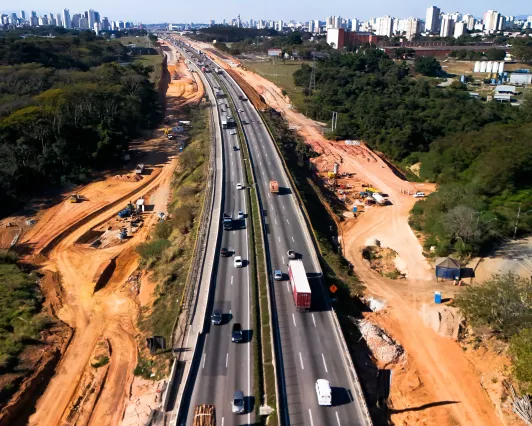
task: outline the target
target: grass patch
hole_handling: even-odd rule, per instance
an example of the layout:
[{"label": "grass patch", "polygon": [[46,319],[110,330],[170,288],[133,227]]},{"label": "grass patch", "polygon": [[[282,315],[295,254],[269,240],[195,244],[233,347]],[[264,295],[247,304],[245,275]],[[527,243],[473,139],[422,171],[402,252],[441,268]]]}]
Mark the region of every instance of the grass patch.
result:
[{"label": "grass patch", "polygon": [[[189,141],[180,157],[179,165],[174,173],[171,185],[172,197],[168,207],[169,219],[156,225],[151,240],[138,246],[137,250],[141,256],[141,266],[153,271],[152,279],[158,282],[155,292],[155,299],[151,308],[144,307],[139,318],[139,326],[143,334],[164,336],[170,344],[172,331],[176,316],[180,314],[181,300],[184,296],[185,285],[189,274],[204,200],[204,190],[208,172],[208,164],[210,137],[208,110],[205,106],[189,109],[187,118],[196,124],[189,132]],[[149,375],[155,373],[158,377],[159,371],[167,369],[170,352],[164,352],[165,356],[142,360],[139,353],[139,363],[135,370],[137,375],[146,376],[149,367]]]},{"label": "grass patch", "polygon": [[97,358],[97,362],[91,364],[92,367],[95,368],[99,368],[104,366],[108,364],[110,360],[108,356],[100,356]]},{"label": "grass patch", "polygon": [[304,104],[303,88],[295,86],[293,77],[293,73],[299,69],[303,63],[311,63],[308,61],[288,61],[284,62],[276,60],[274,64],[271,60],[265,61],[243,61],[246,67],[267,79],[277,85],[290,99],[292,103],[296,108],[301,109]]},{"label": "grass patch", "polygon": [[131,44],[133,44],[139,47],[143,48],[156,47],[151,44],[149,39],[148,36],[128,36],[126,37],[121,37],[117,39],[122,45],[127,46]]}]

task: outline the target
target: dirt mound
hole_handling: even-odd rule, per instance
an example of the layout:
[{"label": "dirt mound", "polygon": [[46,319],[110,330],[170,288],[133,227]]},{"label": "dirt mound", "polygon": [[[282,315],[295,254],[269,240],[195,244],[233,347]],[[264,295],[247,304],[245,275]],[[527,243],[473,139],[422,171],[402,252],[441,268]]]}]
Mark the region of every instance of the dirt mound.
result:
[{"label": "dirt mound", "polygon": [[431,305],[423,304],[420,311],[421,316],[425,325],[431,328],[443,337],[449,337],[457,340],[465,325],[464,318],[460,313],[457,308],[443,305]]},{"label": "dirt mound", "polygon": [[390,337],[379,327],[366,320],[361,320],[358,324],[359,329],[374,357],[381,363],[388,365],[397,363],[404,360],[405,356],[403,348],[400,344],[397,343]]},{"label": "dirt mound", "polygon": [[141,180],[142,180],[142,176],[137,174],[128,174],[126,175],[118,175],[114,176],[114,179],[119,181],[126,182],[137,182]]}]

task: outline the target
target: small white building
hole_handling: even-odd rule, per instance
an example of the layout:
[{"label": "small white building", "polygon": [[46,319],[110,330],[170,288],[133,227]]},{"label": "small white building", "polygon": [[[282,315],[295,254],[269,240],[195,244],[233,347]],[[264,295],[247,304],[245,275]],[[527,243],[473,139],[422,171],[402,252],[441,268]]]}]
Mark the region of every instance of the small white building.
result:
[{"label": "small white building", "polygon": [[524,85],[528,85],[532,84],[532,74],[528,73],[512,73],[508,76],[510,77],[509,81],[513,84]]}]

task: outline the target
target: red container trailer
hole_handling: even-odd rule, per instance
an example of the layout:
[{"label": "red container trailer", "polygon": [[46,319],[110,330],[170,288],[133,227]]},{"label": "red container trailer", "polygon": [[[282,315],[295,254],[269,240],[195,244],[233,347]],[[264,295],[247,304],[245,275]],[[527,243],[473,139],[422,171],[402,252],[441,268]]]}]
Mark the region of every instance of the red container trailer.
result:
[{"label": "red container trailer", "polygon": [[295,305],[298,310],[309,310],[311,306],[311,291],[302,260],[289,260],[288,271]]}]

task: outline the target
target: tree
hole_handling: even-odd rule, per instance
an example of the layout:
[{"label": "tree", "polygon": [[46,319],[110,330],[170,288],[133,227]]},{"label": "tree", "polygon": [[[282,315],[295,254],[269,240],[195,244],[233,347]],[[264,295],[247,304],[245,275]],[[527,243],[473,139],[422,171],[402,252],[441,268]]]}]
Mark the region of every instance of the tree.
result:
[{"label": "tree", "polygon": [[504,339],[508,339],[525,328],[532,328],[532,280],[523,278],[510,273],[506,275],[495,275],[490,279],[477,286],[466,287],[455,299],[454,303],[473,325],[491,327],[493,331],[500,334]]},{"label": "tree", "polygon": [[426,76],[435,76],[441,71],[441,67],[439,62],[435,58],[431,57],[419,57],[415,59],[415,71]]},{"label": "tree", "polygon": [[488,60],[495,61],[501,61],[505,59],[506,54],[505,50],[492,48],[493,49],[488,49],[485,53],[486,56]]},{"label": "tree", "polygon": [[512,40],[512,44],[511,53],[514,57],[516,59],[521,62],[530,63],[532,62],[532,41],[529,36],[528,38],[516,38]]},{"label": "tree", "polygon": [[532,393],[532,328],[527,328],[522,330],[511,338],[510,345],[510,352],[512,359],[512,363],[513,373],[515,377],[522,385],[524,391],[528,393]]}]

